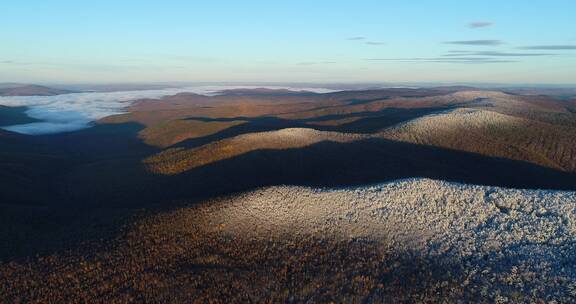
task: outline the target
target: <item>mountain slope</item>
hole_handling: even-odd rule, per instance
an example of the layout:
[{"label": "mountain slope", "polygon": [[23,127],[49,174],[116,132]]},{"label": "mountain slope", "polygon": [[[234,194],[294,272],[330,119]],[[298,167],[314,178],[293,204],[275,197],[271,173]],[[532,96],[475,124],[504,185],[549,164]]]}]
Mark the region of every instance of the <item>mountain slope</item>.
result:
[{"label": "mountain slope", "polygon": [[477,153],[485,155],[526,161],[548,167],[572,172],[576,170],[576,145],[573,140],[576,136],[576,129],[502,114],[486,110],[466,109],[457,109],[439,114],[425,116],[385,130],[381,133],[383,137],[390,139],[425,145],[435,146]]},{"label": "mountain slope", "polygon": [[67,155],[60,150],[52,146],[41,143],[30,137],[0,129],[0,184],[2,184],[2,189],[0,192],[0,204],[41,204],[47,200],[57,200],[57,190],[54,184],[55,180],[54,177],[64,168],[67,161]]},{"label": "mountain slope", "polygon": [[365,136],[353,134],[347,134],[335,132],[323,132],[312,129],[300,128],[295,128],[291,129],[284,129],[276,131],[260,132],[241,135],[210,143],[197,148],[189,149],[185,149],[179,148],[166,150],[145,160],[144,162],[152,172],[170,175],[181,173],[202,166],[212,163],[231,158],[257,150],[280,150],[301,148],[315,144],[323,141],[342,142],[349,142],[365,138]]},{"label": "mountain slope", "polygon": [[8,302],[19,300],[31,303],[73,301],[91,302],[95,300],[150,302],[204,302],[208,301],[297,302],[383,302],[489,301],[534,302],[545,301],[570,302],[576,291],[576,272],[569,265],[575,259],[576,217],[576,192],[520,190],[463,185],[423,179],[415,179],[358,188],[328,189],[282,186],[270,187],[145,217],[127,227],[123,234],[111,241],[98,241],[83,249],[32,260],[0,265],[0,300]]}]

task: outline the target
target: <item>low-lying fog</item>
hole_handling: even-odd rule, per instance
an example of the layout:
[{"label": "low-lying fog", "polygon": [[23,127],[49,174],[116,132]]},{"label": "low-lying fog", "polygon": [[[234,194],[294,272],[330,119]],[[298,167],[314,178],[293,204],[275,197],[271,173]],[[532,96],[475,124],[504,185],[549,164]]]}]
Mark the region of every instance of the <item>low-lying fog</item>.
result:
[{"label": "low-lying fog", "polygon": [[73,131],[89,127],[97,120],[111,115],[120,114],[135,100],[146,98],[159,98],[185,92],[210,96],[215,95],[224,90],[250,88],[285,89],[297,91],[309,91],[321,93],[332,92],[333,90],[321,88],[298,88],[275,86],[200,86],[196,87],[174,88],[151,90],[108,92],[96,92],[74,93],[51,96],[12,96],[0,97],[0,105],[12,107],[27,107],[26,113],[29,117],[39,120],[38,122],[6,126],[1,126],[0,128],[19,133],[33,135],[49,134]]}]

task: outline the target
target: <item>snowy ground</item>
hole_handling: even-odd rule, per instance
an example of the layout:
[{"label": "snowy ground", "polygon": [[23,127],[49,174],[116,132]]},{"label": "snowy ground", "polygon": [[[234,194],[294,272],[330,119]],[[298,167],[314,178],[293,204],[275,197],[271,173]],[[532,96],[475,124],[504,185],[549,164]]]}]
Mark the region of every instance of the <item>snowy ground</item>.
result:
[{"label": "snowy ground", "polygon": [[[515,190],[490,187],[465,185],[425,179],[414,179],[361,188],[326,190],[297,187],[272,187],[244,194],[212,205],[208,217],[225,232],[237,238],[284,238],[294,234],[324,238],[330,236],[343,241],[356,240],[378,243],[380,250],[387,252],[409,252],[421,259],[431,261],[438,265],[445,265],[446,270],[462,278],[462,287],[471,288],[469,292],[502,300],[519,293],[537,298],[576,299],[576,211],[576,192],[525,190]],[[442,281],[437,281],[438,287],[442,287]]]}]

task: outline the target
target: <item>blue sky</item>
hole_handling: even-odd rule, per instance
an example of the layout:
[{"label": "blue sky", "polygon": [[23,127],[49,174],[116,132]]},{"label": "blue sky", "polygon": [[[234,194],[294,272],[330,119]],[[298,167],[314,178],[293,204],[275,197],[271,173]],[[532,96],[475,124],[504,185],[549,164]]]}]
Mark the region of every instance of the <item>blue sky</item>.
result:
[{"label": "blue sky", "polygon": [[148,82],[181,81],[411,82],[565,83],[576,84],[576,1],[494,1],[409,1],[110,1],[45,1],[8,0],[0,2],[0,82]]}]

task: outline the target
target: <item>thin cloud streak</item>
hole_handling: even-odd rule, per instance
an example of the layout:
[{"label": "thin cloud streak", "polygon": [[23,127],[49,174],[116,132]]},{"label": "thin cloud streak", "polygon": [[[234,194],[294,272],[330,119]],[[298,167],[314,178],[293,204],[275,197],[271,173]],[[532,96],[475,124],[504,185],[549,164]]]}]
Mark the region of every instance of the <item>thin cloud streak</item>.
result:
[{"label": "thin cloud streak", "polygon": [[528,46],[520,47],[517,49],[532,50],[576,50],[576,45],[535,45],[533,46]]},{"label": "thin cloud streak", "polygon": [[296,64],[299,65],[317,65],[330,64],[334,64],[337,62],[331,61],[323,61],[321,62],[300,62]]},{"label": "thin cloud streak", "polygon": [[444,63],[467,64],[475,64],[508,63],[514,63],[519,61],[513,60],[506,60],[490,58],[482,57],[458,57],[454,58],[446,57],[415,57],[413,58],[371,58],[365,60],[372,61],[384,61],[407,62],[417,62],[440,63]]},{"label": "thin cloud streak", "polygon": [[505,43],[500,40],[464,40],[462,41],[447,41],[442,43],[447,44],[468,45],[479,46],[496,46],[504,44]]},{"label": "thin cloud streak", "polygon": [[385,42],[375,41],[366,41],[368,38],[362,36],[359,36],[355,37],[351,37],[346,40],[353,41],[360,41],[358,42],[364,41],[364,44],[368,45],[377,46],[383,45],[387,44]]},{"label": "thin cloud streak", "polygon": [[494,25],[494,23],[492,22],[482,21],[478,21],[476,22],[472,22],[468,24],[468,27],[471,28],[481,28],[490,27]]},{"label": "thin cloud streak", "polygon": [[558,54],[550,53],[517,53],[509,52],[487,51],[463,51],[458,50],[454,51],[449,51],[449,53],[441,56],[448,57],[454,57],[477,56],[501,57],[531,57],[550,56],[554,56]]}]

